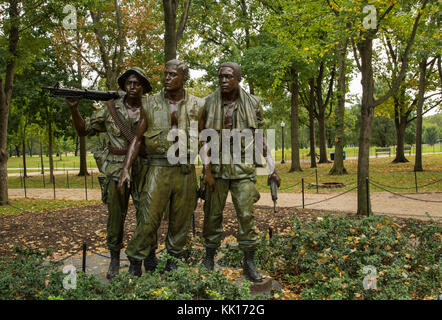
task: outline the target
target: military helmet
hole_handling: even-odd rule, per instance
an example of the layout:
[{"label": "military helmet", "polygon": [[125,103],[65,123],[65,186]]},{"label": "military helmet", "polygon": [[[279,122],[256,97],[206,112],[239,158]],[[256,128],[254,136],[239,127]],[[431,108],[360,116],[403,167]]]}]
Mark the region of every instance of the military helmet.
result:
[{"label": "military helmet", "polygon": [[126,80],[131,74],[135,74],[140,77],[141,82],[143,86],[143,94],[146,94],[152,91],[152,88],[150,83],[147,78],[147,76],[144,71],[140,68],[136,67],[131,67],[131,68],[124,72],[118,79],[118,84],[121,90],[125,91],[124,85]]}]

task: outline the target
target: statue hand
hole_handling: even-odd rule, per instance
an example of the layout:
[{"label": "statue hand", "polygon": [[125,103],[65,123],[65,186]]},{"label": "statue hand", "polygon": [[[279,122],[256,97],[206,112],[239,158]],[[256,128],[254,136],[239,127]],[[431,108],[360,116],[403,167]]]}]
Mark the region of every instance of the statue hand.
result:
[{"label": "statue hand", "polygon": [[277,184],[278,188],[279,188],[281,183],[281,179],[277,172],[276,171],[275,169],[273,172],[273,173],[268,176],[268,185],[270,185],[271,181],[274,180]]},{"label": "statue hand", "polygon": [[215,179],[213,177],[212,173],[209,171],[205,173],[203,181],[203,184],[209,187],[210,192],[214,192],[215,190]]},{"label": "statue hand", "polygon": [[126,184],[129,189],[130,187],[131,178],[128,170],[127,169],[123,169],[120,176],[117,187],[120,193],[123,194],[124,194],[124,187]]},{"label": "statue hand", "polygon": [[76,98],[66,98],[66,101],[70,109],[77,108],[79,104],[80,100]]}]

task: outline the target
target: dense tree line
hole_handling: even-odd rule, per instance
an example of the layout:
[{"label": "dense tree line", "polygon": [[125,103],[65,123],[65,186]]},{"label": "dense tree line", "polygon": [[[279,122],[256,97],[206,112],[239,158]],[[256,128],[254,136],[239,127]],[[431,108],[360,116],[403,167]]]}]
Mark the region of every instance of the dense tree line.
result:
[{"label": "dense tree line", "polygon": [[[395,162],[407,161],[403,146],[410,144],[416,145],[417,151],[415,170],[423,170],[420,156],[422,143],[434,144],[441,138],[439,122],[426,122],[423,117],[432,110],[441,110],[441,46],[439,8],[437,0],[335,0],[292,1],[236,0],[205,1],[201,0],[171,0],[87,1],[81,0],[23,1],[11,0],[0,4],[0,127],[0,205],[7,201],[7,154],[26,155],[61,152],[74,149],[83,159],[80,174],[87,174],[85,156],[87,141],[78,139],[67,115],[63,101],[50,99],[40,92],[39,86],[60,83],[64,86],[107,90],[117,88],[116,79],[127,66],[137,65],[146,70],[155,90],[160,90],[162,66],[166,60],[177,57],[186,61],[194,69],[205,71],[203,77],[188,82],[189,90],[203,97],[216,87],[216,69],[220,62],[234,60],[243,66],[244,85],[263,100],[268,127],[276,130],[276,147],[281,148],[281,121],[286,122],[285,135],[286,146],[291,148],[291,171],[301,171],[299,148],[310,148],[310,165],[315,168],[317,161],[315,154],[318,149],[320,163],[329,162],[327,148],[334,147],[334,164],[329,174],[346,174],[342,153],[346,145],[359,145],[358,166],[358,214],[367,214],[369,200],[366,196],[365,178],[369,176],[369,146],[396,146]],[[348,87],[357,74],[361,76],[362,96],[358,97]],[[93,111],[92,103],[84,103],[81,112],[86,116]]]}]

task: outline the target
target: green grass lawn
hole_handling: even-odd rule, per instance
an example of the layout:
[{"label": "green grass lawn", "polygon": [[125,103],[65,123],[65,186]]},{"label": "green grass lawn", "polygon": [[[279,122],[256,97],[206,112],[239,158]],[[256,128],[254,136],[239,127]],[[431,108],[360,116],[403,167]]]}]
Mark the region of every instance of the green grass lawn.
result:
[{"label": "green grass lawn", "polygon": [[[54,168],[61,170],[65,168],[79,168],[79,164],[80,160],[79,157],[61,155],[61,157],[53,156],[54,164]],[[8,159],[8,172],[19,172],[19,169],[23,168],[23,161],[22,157],[15,157],[15,156]],[[41,168],[41,161],[39,156],[35,155],[31,157],[29,156],[26,157],[27,168]],[[437,146],[423,146],[422,153],[442,152],[442,145]],[[357,157],[358,153],[358,147],[349,147],[344,149],[347,157]],[[92,168],[96,168],[96,163],[92,154],[87,154],[87,165]],[[309,149],[300,149],[300,155],[302,160],[309,160]],[[291,160],[291,149],[287,147],[284,151],[284,160]],[[282,150],[275,150],[275,157],[276,161],[281,161],[282,157]],[[43,158],[45,170],[49,168],[49,158],[45,155]],[[370,147],[370,155],[375,157],[375,150],[379,147]],[[327,148],[328,158],[330,158],[330,152],[334,152],[334,148]],[[395,148],[391,146],[392,157],[394,156]],[[413,145],[412,149],[412,153],[415,153],[415,148]],[[12,168],[19,168],[16,170],[12,170]],[[319,147],[316,152],[319,154]],[[409,152],[405,155],[408,156]]]},{"label": "green grass lawn", "polygon": [[[85,181],[85,177],[80,177],[76,174],[58,174],[54,175],[56,188],[69,188],[76,189],[85,187],[85,183],[87,181],[87,189],[98,189],[100,188],[97,176],[97,173],[90,173],[90,175],[86,177],[86,181]],[[50,184],[48,171],[45,175],[31,176],[27,177],[25,182],[26,184],[26,188],[53,188],[52,184]],[[8,188],[23,188],[23,179],[20,176],[16,177],[8,177]]]},{"label": "green grass lawn", "polygon": [[[370,159],[370,179],[381,184],[398,187],[410,187],[411,189],[402,190],[396,189],[389,189],[395,192],[415,192],[414,185],[414,156],[409,157],[410,162],[401,164],[393,164],[391,158],[384,158]],[[305,192],[316,192],[316,188],[308,188],[310,183],[316,183],[316,172],[314,168],[310,168],[310,163],[302,163],[301,166],[304,172],[297,172],[289,173],[291,163],[277,164],[277,169],[281,177],[282,181],[280,192],[301,192],[301,179],[304,178]],[[357,160],[347,160],[343,162],[349,174],[341,176],[331,176],[328,174],[334,163],[324,164],[318,164],[318,182],[340,182],[349,185],[345,188],[335,189],[319,189],[320,193],[329,192],[342,192],[355,187],[357,176]],[[423,159],[424,172],[417,172],[418,185],[424,185],[442,179],[442,155],[425,155]],[[257,183],[259,192],[269,192],[269,188],[266,184],[267,180],[267,176],[258,176],[258,181]],[[442,191],[442,181],[423,188],[418,189],[419,192],[427,192]],[[383,190],[371,186],[371,191],[378,192]],[[294,187],[290,187],[296,184],[298,184]]]},{"label": "green grass lawn", "polygon": [[[79,168],[80,157],[62,155],[61,157],[53,156],[54,168],[58,169],[71,168]],[[34,155],[31,157],[26,155],[26,164],[27,168],[41,168],[41,160],[40,156]],[[23,168],[23,158],[13,156],[8,159],[8,168]],[[92,154],[87,154],[87,163],[88,167],[96,168],[96,163],[94,159]],[[43,160],[45,169],[49,170],[49,159],[47,156],[43,156]]]},{"label": "green grass lawn", "polygon": [[[405,188],[410,186],[410,189],[389,189],[395,192],[405,192],[410,193],[415,192],[414,185],[414,157],[409,157],[410,162],[401,164],[393,164],[391,158],[379,158],[370,160],[370,179],[381,184]],[[316,192],[316,188],[309,188],[309,183],[316,183],[316,173],[314,168],[310,168],[308,163],[302,163],[303,172],[297,172],[289,173],[290,163],[276,165],[282,181],[279,192],[301,192],[301,179],[304,178],[305,192],[310,193]],[[341,176],[330,176],[328,173],[334,163],[324,164],[318,164],[318,182],[339,182],[344,183],[348,187],[337,189],[319,189],[320,193],[331,192],[342,192],[354,188],[357,177],[357,160],[346,160],[344,164],[349,174]],[[423,164],[425,172],[417,172],[418,186],[420,186],[442,179],[442,156],[441,154],[423,156]],[[79,177],[75,174],[70,174],[68,178],[66,174],[55,175],[56,183],[56,188],[84,188],[85,182],[84,177]],[[49,181],[49,175],[45,174],[45,184],[43,184],[43,175],[33,176],[26,179],[26,188],[53,188]],[[419,192],[429,192],[442,191],[442,180],[437,183],[418,189]],[[257,186],[260,192],[269,192],[269,188],[266,184],[267,176],[258,176]],[[8,180],[9,188],[23,188],[23,183],[19,177],[10,177]],[[87,177],[87,187],[96,189],[100,187],[99,186],[96,173]],[[371,191],[378,192],[383,190],[371,186]],[[201,169],[197,169],[197,176],[201,176]]]},{"label": "green grass lawn", "polygon": [[[422,153],[442,152],[442,145],[429,146],[425,145],[422,148]],[[358,157],[358,147],[347,147],[343,149],[346,153],[346,157]],[[309,155],[310,151],[309,147],[304,149],[300,149],[300,160],[311,160]],[[284,148],[284,160],[291,160],[291,148]],[[274,154],[277,161],[281,161],[282,157],[282,150],[276,150]],[[375,148],[376,150],[380,147],[370,147],[370,156],[376,156]],[[330,161],[330,153],[336,152],[334,148],[327,148],[327,156]],[[395,157],[395,147],[390,147],[391,151],[391,157]],[[414,145],[411,150],[411,153],[414,154],[416,150]],[[410,159],[409,152],[405,152],[405,156]],[[317,153],[319,156],[319,148],[317,148]]]},{"label": "green grass lawn", "polygon": [[14,199],[10,201],[10,205],[0,206],[0,215],[6,213],[18,213],[23,211],[32,212],[39,212],[47,210],[67,208],[76,207],[87,205],[91,205],[100,203],[100,201],[85,201],[63,200],[52,200],[30,199]]}]

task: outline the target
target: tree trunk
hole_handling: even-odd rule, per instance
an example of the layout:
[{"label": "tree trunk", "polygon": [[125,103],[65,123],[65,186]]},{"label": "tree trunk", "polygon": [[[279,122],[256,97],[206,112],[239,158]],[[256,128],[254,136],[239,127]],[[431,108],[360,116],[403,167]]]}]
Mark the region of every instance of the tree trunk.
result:
[{"label": "tree trunk", "polygon": [[19,144],[16,144],[15,147],[16,152],[16,156],[19,157],[21,156],[21,153]]},{"label": "tree trunk", "polygon": [[299,142],[299,105],[298,100],[299,88],[298,75],[295,66],[292,66],[291,74],[293,82],[290,84],[291,98],[291,154],[292,158],[291,167],[289,172],[302,171],[300,163]]},{"label": "tree trunk", "polygon": [[416,153],[415,160],[414,171],[418,172],[419,171],[423,171],[422,156],[422,118],[424,98],[425,89],[426,81],[426,73],[427,59],[423,59],[419,65],[420,70],[419,87],[417,107],[416,140]]},{"label": "tree trunk", "polygon": [[358,164],[357,176],[358,184],[358,204],[357,215],[369,215],[371,208],[370,198],[367,195],[367,188],[366,179],[369,178],[369,152],[372,127],[372,123],[374,111],[374,86],[372,60],[372,39],[368,38],[358,44],[358,48],[361,58],[362,89],[361,120],[361,124],[359,141]]},{"label": "tree trunk", "polygon": [[78,176],[88,176],[89,174],[87,170],[86,151],[86,140],[85,136],[82,136],[79,138],[80,142],[80,168]]},{"label": "tree trunk", "polygon": [[[88,176],[89,174],[87,170],[86,151],[86,137],[84,136],[80,136],[79,138],[80,152],[80,166],[78,176]],[[79,58],[77,62],[77,74],[78,80],[77,78],[79,88],[83,87],[82,86],[82,74],[81,59]],[[79,44],[79,38],[80,36],[78,32],[77,35],[77,40]],[[77,46],[80,47],[80,44]],[[116,4],[116,8],[118,7]]]},{"label": "tree trunk", "polygon": [[399,109],[395,116],[396,141],[396,155],[395,159],[391,162],[396,163],[405,163],[410,161],[405,157],[404,147],[405,141],[405,132],[407,124],[407,120],[408,116],[405,116],[401,114],[400,109]]},{"label": "tree trunk", "polygon": [[49,159],[50,177],[50,183],[54,184],[55,179],[54,178],[54,173],[53,154],[53,140],[52,125],[52,121],[49,116],[49,109],[47,105],[46,107],[46,116],[48,123],[48,155]]},{"label": "tree trunk", "polygon": [[77,133],[75,140],[75,157],[79,156],[78,155],[79,147],[79,140],[78,135]]},{"label": "tree trunk", "polygon": [[176,58],[177,44],[177,25],[176,20],[177,0],[163,0],[163,4],[165,27],[165,31],[164,35],[165,45],[164,49],[165,61],[166,62]]},{"label": "tree trunk", "polygon": [[318,128],[320,151],[320,156],[319,163],[329,163],[327,155],[327,149],[326,128],[326,124],[325,126],[326,121],[324,112],[320,111],[318,115]]},{"label": "tree trunk", "polygon": [[309,79],[310,91],[310,98],[308,111],[309,113],[309,130],[310,148],[310,152],[311,168],[316,168],[316,151],[315,130],[315,118],[314,111],[315,97],[314,78]]},{"label": "tree trunk", "polygon": [[338,90],[338,104],[336,108],[336,129],[335,144],[334,163],[332,168],[329,173],[331,175],[340,175],[347,174],[344,164],[344,143],[345,108],[346,82],[346,65],[345,60],[347,53],[348,42],[349,40],[347,37],[340,48],[339,61],[338,60],[339,67]]},{"label": "tree trunk", "polygon": [[10,20],[9,31],[9,42],[8,53],[6,56],[5,81],[3,85],[3,80],[0,76],[0,206],[8,204],[8,184],[7,163],[9,155],[7,149],[7,137],[8,119],[10,102],[12,94],[17,55],[17,50],[19,38],[19,12],[18,1],[11,1],[8,10]]},{"label": "tree trunk", "polygon": [[165,61],[166,62],[177,58],[177,51],[178,43],[182,37],[186,26],[189,15],[192,0],[188,0],[184,3],[183,7],[183,11],[178,26],[177,23],[177,12],[178,0],[163,0],[164,19],[165,25],[165,31],[164,35],[165,45],[164,49]]},{"label": "tree trunk", "polygon": [[41,167],[41,174],[44,174],[44,166],[43,153],[43,149],[42,142],[40,142],[40,151]]}]

